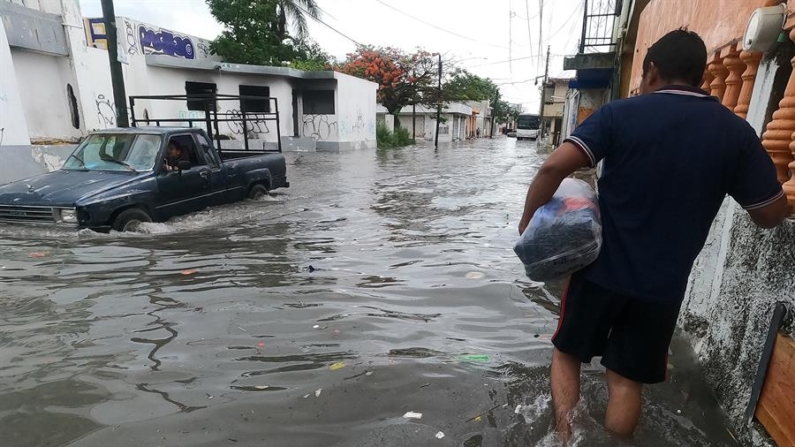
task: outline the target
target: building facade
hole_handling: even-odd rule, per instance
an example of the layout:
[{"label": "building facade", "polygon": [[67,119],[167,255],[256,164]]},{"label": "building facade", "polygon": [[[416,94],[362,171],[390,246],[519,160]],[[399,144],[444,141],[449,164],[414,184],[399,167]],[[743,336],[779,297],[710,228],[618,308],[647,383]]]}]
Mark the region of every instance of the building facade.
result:
[{"label": "building facade", "polygon": [[[408,130],[409,134],[416,140],[435,141],[437,109],[425,106],[418,105],[404,107],[397,113],[399,121],[401,127]],[[448,143],[467,139],[470,130],[468,121],[472,115],[472,108],[462,103],[451,103],[443,107],[439,127],[439,142]],[[379,122],[385,123],[394,119],[394,115],[388,115],[387,109],[379,105],[377,110]]]},{"label": "building facade", "polygon": [[543,133],[545,141],[555,146],[559,145],[563,128],[564,112],[567,96],[569,89],[570,78],[550,78],[547,83],[547,90],[544,94],[544,100],[542,116]]},{"label": "building facade", "polygon": [[[105,26],[101,18],[82,18],[77,0],[17,1],[1,0],[0,6],[0,149],[9,162],[0,167],[0,184],[57,168],[79,140],[92,131],[116,126],[116,114],[109,67]],[[122,17],[117,17],[118,49],[127,95],[201,95],[213,92],[218,94],[267,96],[275,98],[272,105],[263,106],[262,113],[271,113],[270,107],[278,107],[279,127],[273,121],[255,120],[246,123],[245,130],[253,147],[275,146],[280,142],[285,149],[340,151],[375,147],[375,114],[377,84],[336,72],[305,72],[283,67],[252,66],[226,63],[210,53],[209,41]],[[187,121],[171,124],[203,126],[204,111],[189,101],[140,101],[127,113],[138,118],[183,118]],[[223,123],[219,133],[224,136],[224,144],[234,148],[242,144],[244,128],[242,120]],[[239,101],[218,101],[218,111],[234,116],[241,108]]]}]

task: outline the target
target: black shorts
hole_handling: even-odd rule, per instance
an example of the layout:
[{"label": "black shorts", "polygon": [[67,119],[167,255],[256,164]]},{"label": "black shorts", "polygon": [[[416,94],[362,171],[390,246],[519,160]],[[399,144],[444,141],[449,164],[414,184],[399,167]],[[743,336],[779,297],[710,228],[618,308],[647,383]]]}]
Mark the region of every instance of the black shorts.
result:
[{"label": "black shorts", "polygon": [[558,328],[552,340],[555,347],[560,351],[575,357],[584,363],[590,363],[593,356],[602,356],[602,366],[624,377],[637,382],[651,384],[665,381],[669,346],[675,329],[681,303],[656,303],[622,295],[606,289],[583,278],[583,274],[574,274],[561,301],[561,314]]}]

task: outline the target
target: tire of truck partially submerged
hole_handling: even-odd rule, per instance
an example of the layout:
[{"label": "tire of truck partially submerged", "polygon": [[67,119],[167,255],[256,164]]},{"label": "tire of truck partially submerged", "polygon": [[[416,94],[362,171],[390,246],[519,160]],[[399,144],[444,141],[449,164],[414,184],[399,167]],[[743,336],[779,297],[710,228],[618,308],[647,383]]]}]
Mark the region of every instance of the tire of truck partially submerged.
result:
[{"label": "tire of truck partially submerged", "polygon": [[262,184],[256,184],[251,187],[247,198],[254,200],[258,200],[265,196],[269,193],[268,189]]},{"label": "tire of truck partially submerged", "polygon": [[141,223],[147,223],[152,222],[152,219],[147,212],[139,208],[131,208],[120,212],[113,221],[112,225],[112,229],[119,232],[136,231]]}]

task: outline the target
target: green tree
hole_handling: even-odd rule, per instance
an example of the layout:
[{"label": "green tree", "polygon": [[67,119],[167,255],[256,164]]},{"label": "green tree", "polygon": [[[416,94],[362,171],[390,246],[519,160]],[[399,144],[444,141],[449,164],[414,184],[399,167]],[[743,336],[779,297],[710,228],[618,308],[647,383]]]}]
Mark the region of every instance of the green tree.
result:
[{"label": "green tree", "polygon": [[296,31],[295,35],[297,39],[302,41],[308,38],[308,32],[307,15],[315,19],[319,19],[322,12],[315,0],[277,0],[277,9],[278,17],[276,23],[276,34],[282,41],[290,37],[290,35],[287,29],[288,21],[292,23]]},{"label": "green tree", "polygon": [[205,0],[212,14],[218,21],[224,25],[224,29],[219,37],[212,42],[211,51],[220,56],[227,62],[262,65],[282,65],[282,61],[288,61],[293,59],[293,50],[291,46],[285,46],[280,38],[274,31],[274,23],[278,16],[278,0]]},{"label": "green tree", "polygon": [[449,80],[444,84],[443,93],[443,98],[447,101],[461,101],[474,100],[472,101],[493,100],[499,93],[499,87],[489,79],[480,77],[465,70],[457,69],[453,71]]},{"label": "green tree", "polygon": [[[302,70],[327,70],[333,60],[319,45],[308,38],[306,15],[319,18],[320,10],[314,0],[205,0],[212,14],[224,27],[223,33],[211,44],[211,50],[227,62],[247,64],[281,66],[286,64]],[[288,21],[294,25],[298,37],[293,39],[288,32]]]},{"label": "green tree", "polygon": [[320,71],[331,70],[334,63],[334,58],[323,50],[321,46],[315,42],[307,38],[296,43],[296,56],[290,63],[291,68],[307,71]]}]

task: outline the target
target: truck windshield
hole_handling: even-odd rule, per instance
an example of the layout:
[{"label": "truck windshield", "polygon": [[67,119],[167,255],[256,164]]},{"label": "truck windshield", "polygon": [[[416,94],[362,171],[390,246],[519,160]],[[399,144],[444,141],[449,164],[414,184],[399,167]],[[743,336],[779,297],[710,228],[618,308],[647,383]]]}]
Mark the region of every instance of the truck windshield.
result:
[{"label": "truck windshield", "polygon": [[535,130],[539,129],[540,124],[539,115],[519,115],[517,122],[517,128],[523,130]]},{"label": "truck windshield", "polygon": [[150,171],[154,169],[161,143],[161,137],[156,135],[112,134],[93,134],[83,141],[64,164],[63,169],[110,171]]}]

